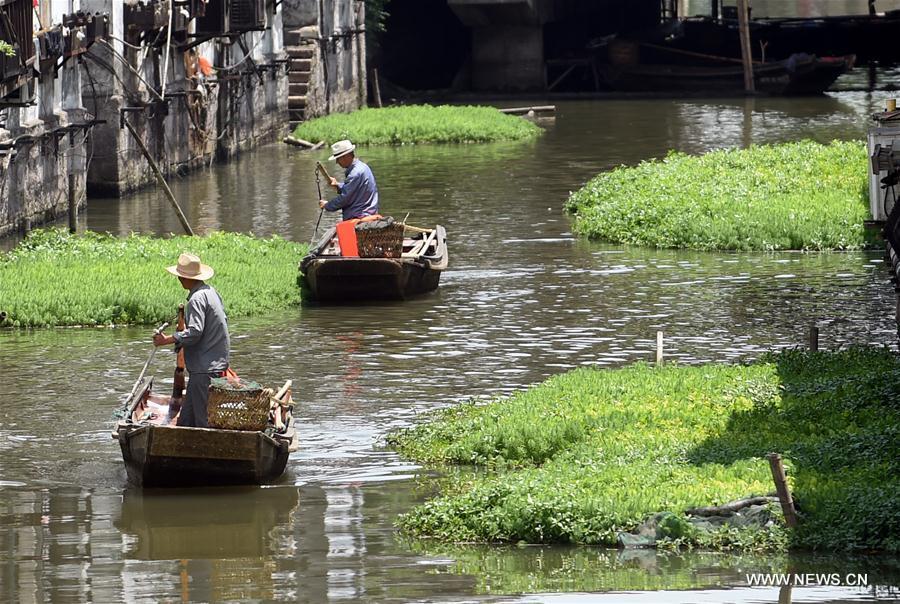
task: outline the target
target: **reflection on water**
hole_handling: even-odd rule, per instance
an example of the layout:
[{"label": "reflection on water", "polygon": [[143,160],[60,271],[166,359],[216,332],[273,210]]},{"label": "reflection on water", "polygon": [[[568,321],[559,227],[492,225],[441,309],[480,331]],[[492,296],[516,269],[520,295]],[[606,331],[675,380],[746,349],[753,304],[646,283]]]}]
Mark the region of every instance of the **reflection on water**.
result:
[{"label": "reflection on water", "polygon": [[[499,592],[634,589],[640,579],[655,590],[741,586],[740,563],[714,556],[652,557],[584,549],[416,550],[395,536],[394,518],[424,497],[412,479],[420,470],[378,444],[386,431],[418,421],[421,412],[468,397],[497,397],[582,364],[612,366],[653,358],[656,330],[665,331],[667,358],[687,363],[749,359],[771,348],[801,345],[811,322],[819,324],[824,349],[856,343],[894,344],[893,293],[880,253],[709,254],[622,248],[576,241],[561,210],[567,194],[600,170],[677,150],[689,152],[798,138],[861,138],[877,100],[859,92],[812,99],[575,102],[560,104],[556,120],[538,141],[484,146],[426,146],[362,150],[376,172],[386,211],[420,225],[444,224],[449,232],[451,265],[437,293],[413,301],[365,306],[296,308],[258,318],[232,320],[233,358],[237,371],[269,385],[293,378],[301,449],[291,456],[284,480],[267,489],[145,493],[127,489],[119,449],[109,435],[113,414],[149,353],[147,328],[42,330],[0,333],[0,601],[61,601],[257,600],[398,602],[496,598]],[[309,241],[318,213],[312,167],[322,156],[269,145],[234,163],[177,180],[173,187],[194,224]],[[91,200],[88,227],[118,233],[180,231],[165,199],[147,192],[119,201]],[[171,383],[172,351],[159,350],[153,370],[159,383]],[[778,557],[745,564],[778,568]],[[900,573],[892,566],[883,581],[897,583]]]},{"label": "reflection on water", "polygon": [[[889,595],[891,579],[900,571],[900,561],[877,556],[835,556],[808,554],[765,556],[752,554],[661,552],[653,550],[612,550],[588,547],[506,546],[443,546],[431,544],[409,543],[413,550],[453,560],[449,572],[477,577],[476,590],[482,594],[585,592],[662,591],[693,590],[680,601],[697,601],[697,590],[714,590],[747,584],[747,575],[755,573],[817,573],[821,575],[836,573],[842,577],[864,575],[869,585],[852,589],[853,594],[870,599],[877,595]],[[762,602],[760,591],[747,589],[752,596],[747,601]],[[617,601],[611,595],[606,601]]]}]

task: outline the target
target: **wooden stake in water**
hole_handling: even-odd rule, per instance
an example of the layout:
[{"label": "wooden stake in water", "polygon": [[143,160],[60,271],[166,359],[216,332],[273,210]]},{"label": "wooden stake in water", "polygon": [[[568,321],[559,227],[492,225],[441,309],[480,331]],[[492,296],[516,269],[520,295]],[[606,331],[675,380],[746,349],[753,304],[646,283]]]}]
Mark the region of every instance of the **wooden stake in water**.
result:
[{"label": "wooden stake in water", "polygon": [[737,5],[739,29],[739,36],[744,74],[745,91],[749,93],[755,92],[755,86],[753,70],[751,46],[749,27],[749,9],[747,0],[737,0]]},{"label": "wooden stake in water", "polygon": [[664,331],[657,331],[656,358],[656,362],[657,366],[662,366],[663,362],[663,345]]},{"label": "wooden stake in water", "polygon": [[810,326],[809,333],[809,350],[812,352],[817,352],[819,348],[819,328],[814,324]]},{"label": "wooden stake in water", "polygon": [[798,520],[790,491],[788,486],[781,456],[776,453],[770,453],[767,457],[770,463],[771,471],[775,485],[777,494],[784,514],[787,526],[792,528],[797,526]]},{"label": "wooden stake in water", "polygon": [[77,232],[77,206],[75,192],[75,174],[70,172],[68,175],[68,216],[69,232],[73,234]]}]

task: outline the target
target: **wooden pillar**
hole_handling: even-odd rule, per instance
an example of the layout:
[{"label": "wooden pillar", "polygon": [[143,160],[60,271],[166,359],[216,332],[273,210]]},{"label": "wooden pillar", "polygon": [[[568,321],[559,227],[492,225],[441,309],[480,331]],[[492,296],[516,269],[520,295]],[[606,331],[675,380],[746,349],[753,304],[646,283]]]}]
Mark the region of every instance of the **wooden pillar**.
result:
[{"label": "wooden pillar", "polygon": [[747,0],[737,0],[738,18],[742,60],[743,62],[745,90],[748,93],[755,93],[755,87],[753,74],[752,55],[749,27],[749,9]]}]

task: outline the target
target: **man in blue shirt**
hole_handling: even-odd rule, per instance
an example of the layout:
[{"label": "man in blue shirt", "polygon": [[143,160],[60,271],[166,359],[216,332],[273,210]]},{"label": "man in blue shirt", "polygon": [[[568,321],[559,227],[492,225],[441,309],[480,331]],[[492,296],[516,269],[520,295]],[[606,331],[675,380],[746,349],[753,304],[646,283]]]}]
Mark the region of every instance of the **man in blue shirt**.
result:
[{"label": "man in blue shirt", "polygon": [[332,156],[328,159],[335,160],[345,171],[345,179],[343,183],[338,183],[336,179],[332,177],[329,184],[337,190],[338,195],[330,201],[320,200],[319,207],[329,211],[342,210],[342,220],[347,220],[379,214],[379,199],[377,187],[374,176],[368,165],[356,158],[354,153],[355,147],[349,140],[341,140],[332,145]]}]

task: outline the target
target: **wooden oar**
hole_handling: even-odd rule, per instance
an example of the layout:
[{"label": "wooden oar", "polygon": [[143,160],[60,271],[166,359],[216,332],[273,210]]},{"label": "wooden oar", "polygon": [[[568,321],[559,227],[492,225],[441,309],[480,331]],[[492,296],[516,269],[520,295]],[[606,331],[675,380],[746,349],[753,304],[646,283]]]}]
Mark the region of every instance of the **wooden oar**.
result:
[{"label": "wooden oar", "polygon": [[317,169],[323,176],[326,180],[329,185],[333,187],[337,192],[338,188],[338,185],[331,185],[332,178],[322,163],[317,161],[316,164]]},{"label": "wooden oar", "polygon": [[[146,373],[146,372],[155,356],[158,347],[154,344],[150,354],[142,369],[127,398],[126,402],[130,400],[134,395],[139,385],[142,381]],[[154,335],[158,334],[165,330],[169,326],[169,322],[165,322],[154,331]]]}]

